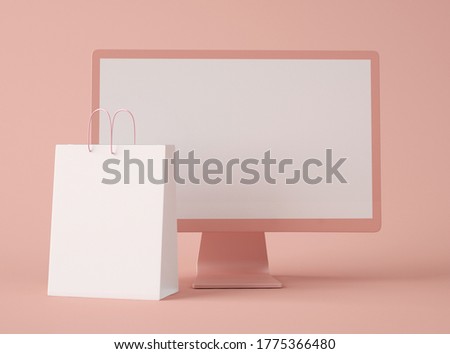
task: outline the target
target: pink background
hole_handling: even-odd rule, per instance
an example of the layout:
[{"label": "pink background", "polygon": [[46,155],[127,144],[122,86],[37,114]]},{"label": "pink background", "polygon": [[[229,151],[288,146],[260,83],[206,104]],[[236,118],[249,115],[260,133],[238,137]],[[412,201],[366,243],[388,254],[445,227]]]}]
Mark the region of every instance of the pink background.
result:
[{"label": "pink background", "polygon": [[[178,1],[35,1],[1,0],[0,20],[1,181],[0,244],[0,332],[125,332],[129,333],[174,332],[337,332],[450,332],[450,189],[449,185],[450,81],[450,1],[364,1],[358,0],[300,1],[230,0]],[[268,240],[272,272],[287,286],[280,290],[191,290],[199,239],[198,234],[180,234],[180,292],[164,301],[157,302],[64,298],[46,297],[54,144],[84,143],[91,102],[91,52],[99,48],[142,49],[284,49],[307,50],[377,50],[380,56],[381,88],[382,188],[383,227],[378,234],[270,234]]]}]

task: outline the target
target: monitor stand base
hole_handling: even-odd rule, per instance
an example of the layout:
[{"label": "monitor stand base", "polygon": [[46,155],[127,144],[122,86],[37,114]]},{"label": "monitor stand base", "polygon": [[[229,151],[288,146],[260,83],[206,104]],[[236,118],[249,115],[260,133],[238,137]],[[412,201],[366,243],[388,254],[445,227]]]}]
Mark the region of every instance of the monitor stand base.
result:
[{"label": "monitor stand base", "polygon": [[281,288],[283,284],[269,274],[269,270],[265,236],[264,232],[204,232],[202,236],[198,259],[197,272],[197,277],[193,284],[193,288],[200,289],[229,288]]}]

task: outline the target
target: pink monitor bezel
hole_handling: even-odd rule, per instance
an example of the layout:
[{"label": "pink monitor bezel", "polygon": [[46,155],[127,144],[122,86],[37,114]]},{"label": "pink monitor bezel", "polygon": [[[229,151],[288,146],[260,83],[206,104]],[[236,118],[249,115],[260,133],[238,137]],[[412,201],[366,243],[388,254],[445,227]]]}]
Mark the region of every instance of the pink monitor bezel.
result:
[{"label": "pink monitor bezel", "polygon": [[[92,106],[92,110],[99,108],[100,82],[100,60],[110,58],[184,58],[188,59],[199,58],[222,59],[366,59],[371,61],[372,109],[372,162],[373,218],[369,219],[178,219],[178,232],[295,232],[299,231],[310,232],[377,232],[381,227],[381,187],[380,154],[380,104],[379,81],[379,57],[377,52],[371,51],[265,51],[257,50],[253,51],[247,50],[195,50],[95,50],[93,54],[93,67]],[[94,142],[98,143],[99,135],[99,123],[96,119],[92,127]]]}]

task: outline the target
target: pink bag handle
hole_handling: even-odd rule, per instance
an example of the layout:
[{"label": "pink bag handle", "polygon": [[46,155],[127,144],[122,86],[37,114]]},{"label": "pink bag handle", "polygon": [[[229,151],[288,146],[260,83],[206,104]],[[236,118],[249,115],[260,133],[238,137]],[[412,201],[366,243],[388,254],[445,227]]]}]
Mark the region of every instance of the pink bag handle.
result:
[{"label": "pink bag handle", "polygon": [[135,119],[133,115],[129,110],[125,109],[120,109],[116,111],[113,116],[111,128],[111,146],[113,143],[113,133],[115,121],[119,113],[124,112],[128,113],[132,121],[133,125],[134,143],[135,145],[136,143],[136,126]]},{"label": "pink bag handle", "polygon": [[[112,119],[111,118],[110,114],[106,109],[98,108],[92,112],[89,120],[88,129],[88,152],[93,152],[91,147],[92,143],[92,120],[95,113],[100,112],[105,112],[108,117],[110,128],[110,150],[111,154],[114,154],[113,149],[113,132],[115,120],[118,114],[122,112],[128,113],[132,120],[133,125],[134,143],[136,145],[136,128],[135,119],[133,115],[129,110],[125,109],[120,109],[115,112]],[[99,116],[100,118],[100,113]]]},{"label": "pink bag handle", "polygon": [[[92,121],[93,117],[96,112],[104,112],[107,114],[109,120],[110,130],[110,149],[111,153],[113,153],[112,148],[112,122],[111,117],[108,111],[104,109],[100,108],[98,108],[92,112],[89,120],[88,129],[88,152],[92,152],[91,144],[92,140]],[[100,113],[99,114],[99,119],[100,117]]]}]

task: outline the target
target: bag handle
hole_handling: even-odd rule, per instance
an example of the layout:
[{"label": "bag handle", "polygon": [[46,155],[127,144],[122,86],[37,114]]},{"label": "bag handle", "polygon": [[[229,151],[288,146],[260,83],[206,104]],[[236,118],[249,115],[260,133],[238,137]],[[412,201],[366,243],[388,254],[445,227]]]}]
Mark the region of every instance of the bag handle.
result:
[{"label": "bag handle", "polygon": [[99,120],[100,118],[100,112],[103,112],[107,114],[109,122],[110,128],[110,149],[111,153],[113,153],[112,148],[112,141],[111,143],[112,137],[112,122],[110,114],[108,111],[102,108],[98,108],[92,112],[89,120],[88,129],[88,144],[87,144],[89,153],[90,152],[92,152],[91,144],[92,140],[92,120],[94,116],[95,113],[99,112]]},{"label": "bag handle", "polygon": [[113,133],[115,121],[117,117],[118,114],[122,112],[128,113],[132,121],[133,125],[133,133],[134,139],[133,143],[135,146],[136,142],[136,125],[134,116],[129,110],[125,109],[120,109],[116,111],[113,116],[111,128],[111,147],[113,143]]},{"label": "bag handle", "polygon": [[106,113],[109,121],[110,129],[110,150],[111,154],[114,154],[113,149],[113,132],[115,121],[119,113],[124,112],[128,113],[131,119],[133,124],[133,128],[134,144],[136,144],[136,127],[134,115],[129,110],[125,109],[120,109],[115,112],[112,119],[110,113],[106,110],[102,108],[98,108],[92,112],[89,120],[88,129],[88,152],[93,152],[91,147],[92,143],[92,120],[95,113],[99,112],[99,119],[100,117],[100,112]]}]

